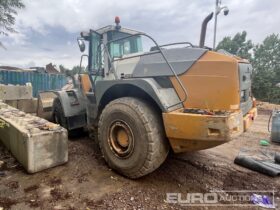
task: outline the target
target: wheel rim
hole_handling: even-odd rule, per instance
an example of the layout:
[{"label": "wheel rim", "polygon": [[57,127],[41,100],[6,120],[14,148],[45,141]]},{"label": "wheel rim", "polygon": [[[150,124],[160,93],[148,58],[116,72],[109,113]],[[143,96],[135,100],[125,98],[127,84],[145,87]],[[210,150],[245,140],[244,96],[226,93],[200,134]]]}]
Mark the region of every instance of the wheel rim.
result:
[{"label": "wheel rim", "polygon": [[128,124],[120,120],[116,121],[114,121],[111,125],[109,129],[109,135],[108,142],[110,146],[110,148],[115,155],[121,158],[126,158],[130,156],[133,150],[134,146],[134,137],[131,129]]}]

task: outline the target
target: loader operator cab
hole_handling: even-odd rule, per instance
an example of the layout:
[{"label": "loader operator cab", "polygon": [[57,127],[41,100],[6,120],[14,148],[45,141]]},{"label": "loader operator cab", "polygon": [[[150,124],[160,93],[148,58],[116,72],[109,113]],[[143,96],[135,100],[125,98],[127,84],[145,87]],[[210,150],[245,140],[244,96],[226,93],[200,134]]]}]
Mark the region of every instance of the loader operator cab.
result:
[{"label": "loader operator cab", "polygon": [[80,65],[83,65],[83,57],[88,57],[87,73],[83,74],[80,74],[80,82],[84,93],[94,92],[94,88],[96,81],[106,79],[116,79],[117,76],[113,69],[114,62],[125,57],[130,56],[142,54],[143,50],[141,36],[135,36],[133,35],[141,32],[128,29],[121,28],[119,24],[119,20],[115,20],[116,24],[115,26],[110,25],[99,29],[95,31],[91,30],[88,32],[82,32],[80,38],[78,38],[78,44],[81,52],[85,51],[86,45],[84,41],[88,41],[88,55],[82,55]]}]

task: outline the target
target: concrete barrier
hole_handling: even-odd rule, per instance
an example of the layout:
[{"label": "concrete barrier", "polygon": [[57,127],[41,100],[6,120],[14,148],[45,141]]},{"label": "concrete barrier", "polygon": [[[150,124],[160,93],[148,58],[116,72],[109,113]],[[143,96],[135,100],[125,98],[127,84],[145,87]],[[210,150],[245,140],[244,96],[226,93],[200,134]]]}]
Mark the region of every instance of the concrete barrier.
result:
[{"label": "concrete barrier", "polygon": [[67,130],[56,124],[49,122],[46,120],[23,112],[4,103],[0,102],[0,139],[7,148],[23,166],[29,173],[33,173],[68,162],[68,141]]},{"label": "concrete barrier", "polygon": [[17,108],[18,104],[18,100],[4,100],[3,102],[7,104],[12,107]]},{"label": "concrete barrier", "polygon": [[26,99],[18,100],[17,109],[19,109],[21,111],[28,113],[35,113],[37,112],[37,108],[38,102],[37,98],[34,98],[30,99]]},{"label": "concrete barrier", "polygon": [[20,110],[21,111],[28,113],[37,113],[37,110],[38,102],[37,98],[31,98],[33,99],[28,99],[12,100],[6,100],[3,102],[11,106]]},{"label": "concrete barrier", "polygon": [[6,85],[0,84],[0,99],[3,100],[11,100],[28,99],[32,99],[32,86],[30,85]]}]

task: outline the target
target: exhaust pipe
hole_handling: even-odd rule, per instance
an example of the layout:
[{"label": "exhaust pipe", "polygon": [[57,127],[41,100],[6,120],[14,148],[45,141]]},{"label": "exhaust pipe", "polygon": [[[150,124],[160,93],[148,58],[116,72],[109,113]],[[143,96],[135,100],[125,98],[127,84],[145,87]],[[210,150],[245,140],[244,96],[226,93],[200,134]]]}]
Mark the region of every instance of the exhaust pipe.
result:
[{"label": "exhaust pipe", "polygon": [[206,31],[208,22],[213,18],[213,12],[209,14],[204,20],[201,27],[201,31],[200,38],[199,47],[202,48],[204,47],[205,41]]}]

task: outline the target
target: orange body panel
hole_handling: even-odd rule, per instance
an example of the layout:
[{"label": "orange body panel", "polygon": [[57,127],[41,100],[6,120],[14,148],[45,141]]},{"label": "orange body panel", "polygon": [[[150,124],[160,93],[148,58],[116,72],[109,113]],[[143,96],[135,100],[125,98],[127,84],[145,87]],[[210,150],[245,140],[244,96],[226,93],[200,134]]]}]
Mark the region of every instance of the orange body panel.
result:
[{"label": "orange body panel", "polygon": [[80,74],[79,77],[80,75],[80,80],[82,87],[84,93],[85,93],[89,92],[92,87],[91,84],[89,77],[89,75],[87,74]]},{"label": "orange body panel", "polygon": [[240,135],[243,131],[243,125],[242,114],[241,112],[227,113],[220,115],[205,115],[185,113],[181,112],[184,110],[178,110],[171,112],[167,113],[163,113],[163,118],[166,134],[169,140],[170,144],[172,148],[175,153],[190,151],[200,150],[210,148],[227,142],[231,140],[235,136]]},{"label": "orange body panel", "polygon": [[[200,150],[210,148],[228,142],[234,137],[239,135],[246,130],[250,126],[257,115],[257,111],[255,107],[250,110],[244,117],[240,109],[240,95],[238,62],[248,62],[238,58],[228,56],[211,51],[207,51],[199,60],[197,60],[189,70],[179,76],[188,93],[187,99],[184,103],[184,108],[189,108],[216,111],[223,114],[204,115],[185,113],[181,110],[177,110],[163,114],[163,119],[166,133],[173,151],[177,153],[182,152]],[[171,77],[172,83],[181,100],[184,100],[184,93],[177,81],[175,77]]]},{"label": "orange body panel", "polygon": [[207,149],[228,142],[248,129],[253,122],[257,116],[257,110],[254,106],[247,115],[243,116],[242,115],[241,111],[237,111],[230,113],[226,113],[219,115],[205,115],[185,113],[181,112],[184,110],[177,110],[167,113],[163,113],[163,119],[166,135],[174,152],[177,153]]},{"label": "orange body panel", "polygon": [[257,112],[257,108],[255,107],[253,107],[243,118],[244,131],[247,131],[250,126],[251,126],[253,122],[257,117],[258,113]]},{"label": "orange body panel", "polygon": [[[240,102],[239,82],[238,67],[238,60],[232,57],[226,56],[212,51],[208,51],[187,71],[179,76],[187,91],[188,97],[184,104],[184,108],[194,108],[214,110],[238,110]],[[183,91],[180,87],[175,77],[171,77],[171,81],[181,100],[184,99]]]}]

